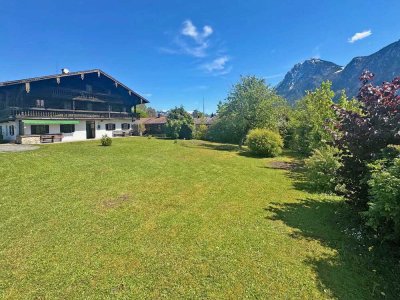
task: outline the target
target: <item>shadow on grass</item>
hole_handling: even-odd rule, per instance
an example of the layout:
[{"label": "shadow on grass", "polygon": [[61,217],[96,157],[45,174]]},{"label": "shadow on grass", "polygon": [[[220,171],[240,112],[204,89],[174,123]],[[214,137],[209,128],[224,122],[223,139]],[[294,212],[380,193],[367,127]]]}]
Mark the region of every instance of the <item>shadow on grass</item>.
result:
[{"label": "shadow on grass", "polygon": [[238,152],[240,152],[245,151],[239,147],[239,146],[231,144],[218,144],[203,142],[199,144],[197,144],[201,147],[202,147],[214,150],[221,151]]},{"label": "shadow on grass", "polygon": [[[230,144],[220,144],[214,143],[203,142],[196,144],[195,148],[196,147],[201,147],[213,150],[219,151],[236,152],[240,156],[252,158],[257,158],[261,159],[266,157],[265,156],[259,155],[250,151],[247,147],[242,147],[241,149],[238,145]],[[183,146],[187,147],[191,147],[190,145],[186,144]]]},{"label": "shadow on grass", "polygon": [[353,217],[358,214],[350,210],[349,206],[342,201],[327,197],[319,200],[310,198],[294,203],[274,203],[265,209],[269,214],[269,219],[281,221],[295,230],[290,236],[295,239],[303,239],[309,241],[316,241],[332,250],[332,254],[320,256],[313,255],[311,251],[309,258],[305,262],[314,270],[318,277],[320,290],[324,293],[339,299],[373,299],[377,298],[396,299],[400,294],[400,266],[398,257],[396,258],[391,249],[376,246],[374,240],[366,238],[367,234],[362,234],[359,220]]}]

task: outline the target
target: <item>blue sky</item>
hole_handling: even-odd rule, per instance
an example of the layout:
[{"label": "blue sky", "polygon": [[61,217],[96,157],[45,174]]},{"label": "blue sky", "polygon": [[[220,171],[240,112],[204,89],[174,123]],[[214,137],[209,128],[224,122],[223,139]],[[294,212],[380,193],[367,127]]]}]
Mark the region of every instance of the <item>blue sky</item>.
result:
[{"label": "blue sky", "polygon": [[8,1],[2,0],[0,7],[0,81],[58,73],[60,68],[67,67],[73,71],[100,68],[149,99],[153,107],[162,110],[181,104],[188,110],[201,109],[203,96],[207,112],[215,111],[218,102],[224,99],[231,86],[243,75],[253,74],[265,78],[269,84],[275,85],[294,64],[312,57],[317,57],[344,65],[354,56],[368,55],[400,38],[400,23],[398,19],[400,1],[339,1],[284,1],[235,1],[205,1],[79,1],[75,0],[61,1]]}]

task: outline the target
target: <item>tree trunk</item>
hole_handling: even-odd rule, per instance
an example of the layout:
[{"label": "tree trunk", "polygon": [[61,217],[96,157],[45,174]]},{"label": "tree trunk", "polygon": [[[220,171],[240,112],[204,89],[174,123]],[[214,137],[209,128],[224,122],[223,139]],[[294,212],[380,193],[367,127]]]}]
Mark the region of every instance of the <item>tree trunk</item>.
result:
[{"label": "tree trunk", "polygon": [[241,138],[238,147],[239,145],[239,149],[242,149],[242,147],[245,141],[246,137],[247,136],[245,136]]}]

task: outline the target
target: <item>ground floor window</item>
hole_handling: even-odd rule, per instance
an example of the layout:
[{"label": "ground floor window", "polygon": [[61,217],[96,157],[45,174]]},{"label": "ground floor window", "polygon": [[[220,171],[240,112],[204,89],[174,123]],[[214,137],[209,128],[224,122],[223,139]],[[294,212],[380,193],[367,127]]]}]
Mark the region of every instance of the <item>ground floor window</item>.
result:
[{"label": "ground floor window", "polygon": [[39,134],[37,135],[44,134],[48,134],[49,132],[49,125],[31,125],[31,134]]},{"label": "ground floor window", "polygon": [[60,132],[63,133],[71,133],[75,132],[75,125],[73,124],[61,124],[60,127]]},{"label": "ground floor window", "polygon": [[106,123],[106,130],[108,131],[115,130],[116,126],[116,125],[112,123],[108,123],[107,125]]},{"label": "ground floor window", "polygon": [[122,130],[129,130],[130,128],[130,124],[128,123],[123,123],[121,126]]},{"label": "ground floor window", "polygon": [[9,134],[10,136],[14,136],[15,132],[15,128],[14,125],[10,125],[9,128]]}]

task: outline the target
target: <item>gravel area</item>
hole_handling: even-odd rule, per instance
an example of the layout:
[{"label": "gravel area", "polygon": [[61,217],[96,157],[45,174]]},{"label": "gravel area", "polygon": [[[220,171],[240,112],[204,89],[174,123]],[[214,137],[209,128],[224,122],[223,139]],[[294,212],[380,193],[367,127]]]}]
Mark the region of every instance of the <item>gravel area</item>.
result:
[{"label": "gravel area", "polygon": [[39,147],[38,146],[28,145],[10,144],[0,144],[0,153],[7,152],[18,152],[29,151],[39,149]]}]

